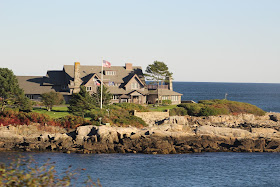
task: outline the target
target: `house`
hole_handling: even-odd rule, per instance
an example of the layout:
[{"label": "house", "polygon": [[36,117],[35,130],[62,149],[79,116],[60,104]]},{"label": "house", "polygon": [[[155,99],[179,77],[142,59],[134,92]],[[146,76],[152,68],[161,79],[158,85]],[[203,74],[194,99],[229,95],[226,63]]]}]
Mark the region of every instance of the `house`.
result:
[{"label": "house", "polygon": [[[158,90],[157,85],[146,85],[145,78],[143,74],[141,66],[134,66],[130,63],[126,63],[125,66],[119,66],[103,67],[103,72],[101,66],[88,66],[82,65],[78,62],[75,62],[74,65],[64,65],[63,70],[47,71],[46,76],[17,76],[19,85],[24,91],[27,97],[33,100],[40,100],[40,95],[47,92],[53,91],[61,93],[64,97],[66,103],[68,103],[73,93],[79,93],[81,85],[85,86],[87,91],[90,93],[96,92],[98,86],[102,84],[107,87],[110,92],[113,96],[111,102],[114,103],[120,103],[125,102],[141,104],[156,103],[159,94],[161,100],[171,100],[173,104],[177,104],[181,103],[181,94],[173,91],[172,86],[172,79],[168,85],[161,85]],[[103,83],[101,83],[101,76],[103,74]]]}]

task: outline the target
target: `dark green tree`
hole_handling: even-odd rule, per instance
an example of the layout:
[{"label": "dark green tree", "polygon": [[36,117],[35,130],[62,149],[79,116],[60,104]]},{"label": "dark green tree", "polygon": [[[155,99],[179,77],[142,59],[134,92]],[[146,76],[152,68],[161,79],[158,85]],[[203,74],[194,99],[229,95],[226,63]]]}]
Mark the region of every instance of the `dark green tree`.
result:
[{"label": "dark green tree", "polygon": [[4,111],[5,107],[9,106],[18,107],[22,110],[30,110],[31,106],[31,101],[27,98],[25,96],[23,91],[20,87],[19,89],[18,81],[16,77],[11,70],[10,70],[6,68],[0,68],[0,106],[1,111]]},{"label": "dark green tree", "polygon": [[[106,86],[103,86],[102,97],[102,105],[106,106],[106,105],[110,104],[110,102],[112,98],[112,94],[111,94]],[[96,107],[100,107],[101,103],[101,87],[100,85],[97,89],[96,93],[94,93],[92,94],[93,102]]]},{"label": "dark green tree", "polygon": [[62,95],[62,94],[52,91],[51,92],[43,93],[41,96],[43,104],[45,105],[48,111],[51,111],[54,105],[56,105],[63,104],[64,100],[63,96]]},{"label": "dark green tree", "polygon": [[73,94],[71,99],[69,103],[70,104],[68,108],[69,112],[75,115],[84,117],[84,116],[87,112],[88,111],[94,108],[93,102],[93,98],[91,96],[86,90],[85,86],[81,86],[80,88],[80,92],[79,93],[75,93]]},{"label": "dark green tree", "polygon": [[163,62],[158,61],[154,61],[154,63],[147,66],[146,71],[145,78],[146,76],[147,80],[151,80],[157,83],[158,89],[157,88],[158,94],[158,99],[159,97],[159,88],[160,83],[162,83],[167,80],[167,77],[172,77],[172,74],[174,74],[170,72],[167,65]]}]

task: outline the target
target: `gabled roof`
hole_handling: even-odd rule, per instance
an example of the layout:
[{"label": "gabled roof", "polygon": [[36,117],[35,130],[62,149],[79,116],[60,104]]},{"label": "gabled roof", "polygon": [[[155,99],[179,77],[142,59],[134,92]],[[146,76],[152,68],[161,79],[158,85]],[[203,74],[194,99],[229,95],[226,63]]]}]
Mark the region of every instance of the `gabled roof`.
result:
[{"label": "gabled roof", "polygon": [[132,82],[133,78],[140,80],[138,81],[143,85],[141,86],[145,86],[145,85],[138,76],[137,74],[136,74],[132,76],[129,81],[125,83],[124,88],[131,80]]},{"label": "gabled roof", "polygon": [[81,85],[86,85],[93,77],[98,78],[96,79],[100,80],[99,76],[95,73],[91,74],[90,74],[85,77],[82,78],[83,84]]}]

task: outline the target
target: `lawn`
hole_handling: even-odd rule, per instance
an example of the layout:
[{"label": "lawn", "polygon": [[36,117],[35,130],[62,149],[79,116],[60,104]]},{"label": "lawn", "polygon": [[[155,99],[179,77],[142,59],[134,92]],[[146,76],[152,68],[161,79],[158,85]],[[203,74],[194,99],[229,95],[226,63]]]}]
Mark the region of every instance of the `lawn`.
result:
[{"label": "lawn", "polygon": [[58,118],[64,117],[69,115],[73,115],[69,113],[68,110],[67,106],[56,106],[58,107],[53,107],[53,110],[51,111],[46,111],[48,110],[44,107],[38,108],[33,108],[32,112],[40,113],[42,114],[46,114],[50,116],[50,117],[55,119]]},{"label": "lawn", "polygon": [[160,112],[172,109],[173,108],[177,107],[177,105],[171,105],[163,106],[153,107],[153,105],[150,105],[148,106],[150,111],[159,111]]}]

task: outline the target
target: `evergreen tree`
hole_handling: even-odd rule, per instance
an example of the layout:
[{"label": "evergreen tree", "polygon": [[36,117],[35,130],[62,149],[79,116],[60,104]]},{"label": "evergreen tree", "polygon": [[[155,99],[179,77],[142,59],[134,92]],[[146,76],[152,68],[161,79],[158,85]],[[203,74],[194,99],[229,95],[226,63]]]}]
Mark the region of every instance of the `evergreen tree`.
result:
[{"label": "evergreen tree", "polygon": [[48,111],[51,111],[54,105],[58,105],[63,103],[64,101],[64,100],[63,96],[59,93],[52,91],[50,92],[44,93],[41,95],[43,104],[45,105]]},{"label": "evergreen tree", "polygon": [[146,71],[145,77],[149,80],[152,80],[156,82],[158,87],[158,99],[159,97],[159,88],[160,82],[167,80],[167,77],[172,77],[172,74],[174,73],[169,72],[168,66],[163,62],[155,61],[154,62],[154,63],[147,66]]},{"label": "evergreen tree", "polygon": [[73,94],[71,99],[69,103],[70,105],[68,108],[69,112],[75,115],[85,117],[83,116],[87,113],[86,112],[94,108],[93,102],[93,98],[90,95],[86,90],[85,86],[81,86],[80,88],[80,92],[79,93],[75,93]]},{"label": "evergreen tree", "polygon": [[[102,95],[102,105],[106,106],[106,105],[110,104],[111,98],[112,100],[112,95],[109,91],[107,87],[103,86]],[[97,89],[96,93],[93,93],[92,98],[93,96],[93,102],[96,107],[100,107],[101,103],[100,100],[101,102],[101,87],[100,85]]]},{"label": "evergreen tree", "polygon": [[6,68],[0,68],[0,110],[4,112],[5,107],[10,106],[20,107],[18,109],[29,110],[31,109],[31,101],[27,98],[25,98],[24,92],[20,87],[19,89],[18,81],[16,77],[11,70],[10,70]]}]

